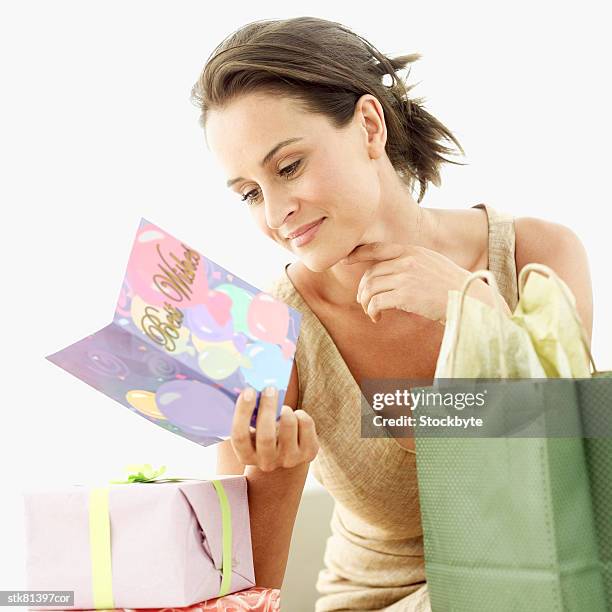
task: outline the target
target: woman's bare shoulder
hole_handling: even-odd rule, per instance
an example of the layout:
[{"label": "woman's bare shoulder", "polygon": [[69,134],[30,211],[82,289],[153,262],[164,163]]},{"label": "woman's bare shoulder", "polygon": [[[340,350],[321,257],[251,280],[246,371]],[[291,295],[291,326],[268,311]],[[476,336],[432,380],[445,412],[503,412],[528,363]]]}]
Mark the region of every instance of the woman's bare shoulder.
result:
[{"label": "woman's bare shoulder", "polygon": [[576,298],[576,307],[590,339],[592,329],[593,309],[592,288],[587,253],[580,239],[572,229],[562,224],[533,217],[515,218],[515,261],[518,275],[524,266],[533,262],[541,263],[551,268],[558,276],[564,280]]},{"label": "woman's bare shoulder", "polygon": [[528,263],[536,261],[544,262],[543,260],[552,261],[564,252],[578,247],[583,250],[581,241],[572,229],[562,224],[534,217],[519,217],[514,219],[515,231],[515,257],[518,271]]}]

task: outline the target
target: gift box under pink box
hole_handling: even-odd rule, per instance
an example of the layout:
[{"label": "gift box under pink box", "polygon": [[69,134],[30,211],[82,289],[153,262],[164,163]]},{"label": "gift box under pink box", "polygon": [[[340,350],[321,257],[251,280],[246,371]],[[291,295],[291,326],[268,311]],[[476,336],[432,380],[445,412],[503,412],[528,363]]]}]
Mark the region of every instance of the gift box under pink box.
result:
[{"label": "gift box under pink box", "polygon": [[[129,609],[125,608],[110,610],[106,612],[280,612],[280,589],[273,589],[258,587],[253,587],[242,591],[199,603],[192,606],[177,608]],[[65,611],[55,609],[59,612]]]},{"label": "gift box under pink box", "polygon": [[[117,484],[108,486],[108,514],[110,521],[110,557],[112,586],[112,608],[160,608],[189,606],[220,595],[223,562],[223,525],[219,494],[210,480],[184,480],[179,482]],[[77,485],[63,489],[24,491],[27,549],[26,566],[28,590],[74,590],[74,605],[65,609],[94,609],[93,574],[93,565],[90,541],[90,488]],[[226,534],[231,523],[231,581],[227,592],[231,593],[255,586],[246,481],[245,476],[220,476],[215,479],[220,482],[228,502],[231,519],[226,525]],[[32,610],[59,609],[51,606],[35,606]]]}]

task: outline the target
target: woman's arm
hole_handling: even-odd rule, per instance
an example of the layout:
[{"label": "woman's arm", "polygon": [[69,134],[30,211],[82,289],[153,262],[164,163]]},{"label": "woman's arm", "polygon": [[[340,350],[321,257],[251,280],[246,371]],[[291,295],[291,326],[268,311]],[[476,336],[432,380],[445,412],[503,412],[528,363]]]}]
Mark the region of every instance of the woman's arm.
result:
[{"label": "woman's arm", "polygon": [[566,283],[576,298],[576,309],[585,328],[589,343],[591,342],[593,317],[593,303],[592,288],[587,254],[580,240],[571,229],[560,224],[529,217],[515,219],[515,234],[516,240],[515,257],[518,274],[525,265],[532,262],[542,263],[553,269],[558,276]]},{"label": "woman's arm", "polygon": [[246,476],[248,481],[249,507],[256,586],[281,589],[288,558],[292,534],[302,493],[308,470],[309,463],[303,463],[291,468],[279,468],[265,473],[255,466],[246,466]]},{"label": "woman's arm", "polygon": [[256,585],[271,588],[281,588],[287,562],[293,529],[309,464],[304,463],[292,468],[280,468],[265,473],[254,466],[244,466],[236,457],[229,440],[219,444],[218,465],[217,474],[243,474],[247,477],[251,534],[256,581]]},{"label": "woman's arm", "polygon": [[[293,528],[310,462],[305,462],[290,468],[279,468],[269,471],[263,471],[253,465],[243,466],[233,450],[230,439],[218,444],[217,469],[218,474],[244,474],[247,479],[252,543],[256,582],[257,586],[272,588],[281,588],[288,558]],[[297,371],[294,363],[284,403],[295,410],[298,398],[298,386]]]}]

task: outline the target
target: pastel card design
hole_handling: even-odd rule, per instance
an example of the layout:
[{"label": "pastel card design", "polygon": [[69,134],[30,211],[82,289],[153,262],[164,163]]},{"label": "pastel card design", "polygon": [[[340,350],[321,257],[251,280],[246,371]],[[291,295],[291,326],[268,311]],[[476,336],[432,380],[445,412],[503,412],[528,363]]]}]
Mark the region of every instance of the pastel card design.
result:
[{"label": "pastel card design", "polygon": [[279,389],[278,419],[290,376],[302,315],[295,309],[254,287],[146,220],[141,220],[131,252],[112,323],[95,333],[46,358],[152,422],[204,446],[229,438],[236,397],[247,384],[260,392],[266,385],[274,385]]}]

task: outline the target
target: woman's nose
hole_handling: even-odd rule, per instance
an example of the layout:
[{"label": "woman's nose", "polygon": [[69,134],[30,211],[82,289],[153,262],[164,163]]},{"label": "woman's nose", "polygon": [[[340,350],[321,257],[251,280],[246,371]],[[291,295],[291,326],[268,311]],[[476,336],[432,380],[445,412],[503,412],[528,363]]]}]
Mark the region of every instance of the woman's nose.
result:
[{"label": "woman's nose", "polygon": [[268,191],[264,196],[266,223],[270,229],[277,230],[284,225],[288,216],[294,212],[295,204],[287,193],[280,190],[272,192]]}]

